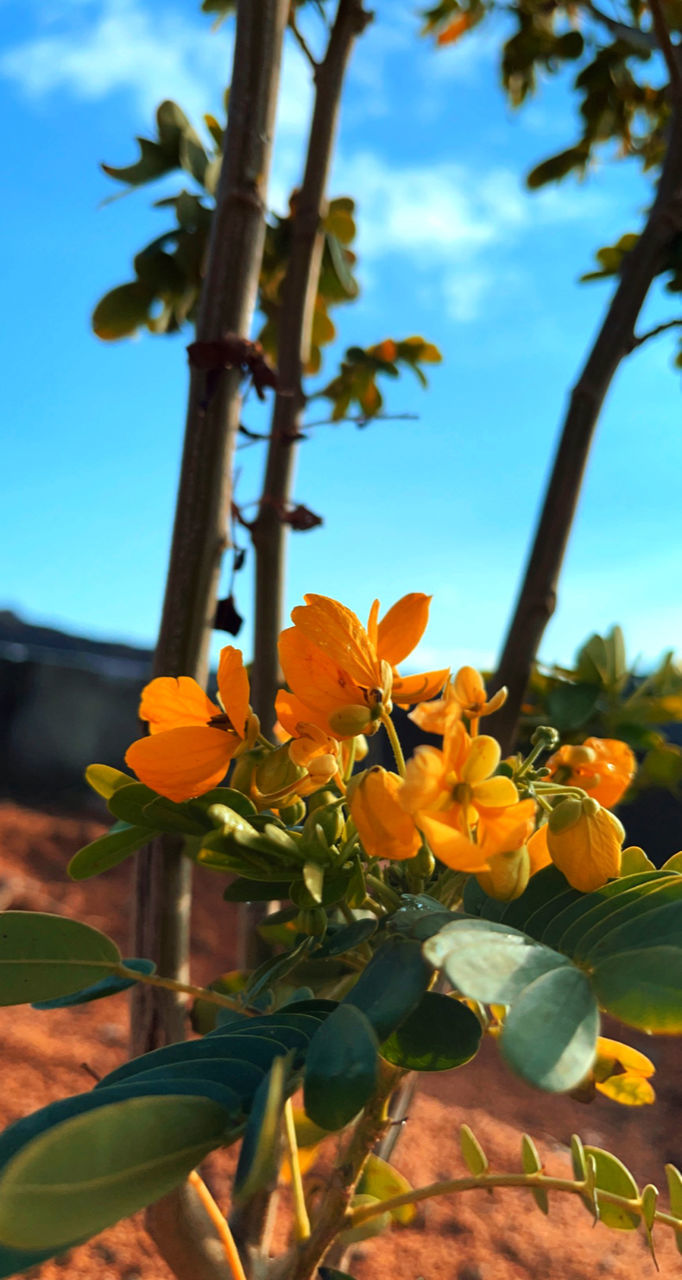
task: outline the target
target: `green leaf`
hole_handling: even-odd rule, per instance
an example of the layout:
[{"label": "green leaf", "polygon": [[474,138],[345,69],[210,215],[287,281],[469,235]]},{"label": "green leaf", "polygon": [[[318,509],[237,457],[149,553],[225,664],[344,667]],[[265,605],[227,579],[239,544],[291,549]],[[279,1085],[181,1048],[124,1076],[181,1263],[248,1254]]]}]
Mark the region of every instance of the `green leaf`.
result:
[{"label": "green leaf", "polygon": [[471,1060],[479,1049],[482,1031],[479,1021],[468,1007],[451,997],[428,991],[417,1007],[380,1047],[381,1056],[395,1065],[408,1070],[421,1071],[440,1071],[456,1068]]},{"label": "green leaf", "polygon": [[320,1266],[317,1273],[319,1280],[355,1280],[357,1279],[348,1273],[331,1267]]},{"label": "green leaf", "polygon": [[587,723],[594,711],[601,693],[601,686],[581,683],[577,684],[562,682],[549,690],[547,698],[548,723],[554,726],[561,732],[567,732],[578,729]]},{"label": "green leaf", "polygon": [[[522,1134],[522,1166],[524,1173],[529,1174],[542,1172],[543,1166],[532,1138],[526,1134]],[[530,1187],[531,1193],[538,1207],[546,1216],[549,1212],[548,1196],[545,1189],[541,1187]]]},{"label": "green leaf", "polygon": [[604,926],[610,915],[623,909],[630,900],[634,901],[659,887],[668,876],[672,884],[673,874],[664,875],[660,872],[644,872],[611,881],[595,892],[585,895],[563,913],[563,929],[556,945],[568,954],[577,956],[586,935],[595,925]]},{"label": "green leaf", "polygon": [[681,946],[654,946],[631,953],[609,954],[599,960],[594,969],[592,980],[597,998],[604,1009],[630,1026],[649,1032],[675,1034],[682,1032],[682,950]]},{"label": "green leaf", "polygon": [[106,800],[120,787],[136,782],[133,777],[119,770],[104,764],[92,764],[85,769],[85,778],[89,786],[98,794]]},{"label": "green leaf", "polygon": [[[383,1159],[370,1152],[355,1191],[359,1195],[367,1195],[378,1201],[387,1200],[396,1196],[407,1194],[413,1189],[405,1177]],[[402,1225],[408,1225],[415,1218],[416,1210],[415,1204],[407,1204],[391,1211],[391,1217]]]},{"label": "green leaf", "polygon": [[310,1043],[306,1059],[304,1082],[304,1102],[306,1114],[324,1129],[333,1131],[343,1128],[361,1110],[376,1088],[378,1076],[378,1042],[373,1029],[365,1014],[351,1004],[341,1004],[321,1025]]},{"label": "green leaf", "polygon": [[108,808],[113,815],[127,822],[144,826],[157,830],[202,836],[211,829],[210,819],[200,811],[193,813],[189,804],[177,804],[161,796],[141,783],[134,782],[127,786],[123,786],[114,791],[108,801]]},{"label": "green leaf", "polygon": [[105,836],[100,837],[78,851],[71,859],[67,867],[68,874],[72,880],[79,881],[101,874],[124,861],[160,833],[147,827],[133,825],[119,820]]},{"label": "green leaf", "polygon": [[608,954],[641,950],[654,946],[679,945],[682,940],[682,878],[678,877],[678,884],[664,885],[630,903],[629,907],[609,917],[606,929],[596,926],[582,939],[578,958],[591,966]]},{"label": "green leaf", "polygon": [[[38,1010],[46,1010],[73,1006],[87,1003],[119,993],[135,986],[136,982],[134,978],[112,976],[103,979],[96,983],[72,994],[58,997],[49,1000],[33,1003],[32,1007]],[[126,967],[148,976],[156,970],[154,962],[147,959],[132,958],[121,961]]]},{"label": "green leaf", "polygon": [[599,1027],[599,1013],[589,980],[584,973],[573,966],[568,965],[544,973],[528,986],[514,1002],[506,1018],[500,1041],[500,1050],[512,1069],[533,1085],[551,1092],[568,1091],[576,1087],[588,1072],[594,1061]]},{"label": "green leaf", "polygon": [[153,291],[138,280],[118,286],[104,295],[96,306],[92,316],[92,327],[95,334],[102,340],[111,341],[130,336],[146,324],[154,297]]},{"label": "green leaf", "polygon": [[377,919],[359,919],[348,925],[329,926],[324,941],[314,954],[316,956],[338,956],[356,948],[373,936],[377,928]]},{"label": "green leaf", "polygon": [[118,181],[134,186],[140,185],[152,181],[177,167],[177,162],[158,143],[143,137],[137,137],[140,153],[138,160],[132,165],[121,167],[115,167],[104,164],[100,165],[104,173]]},{"label": "green leaf", "polygon": [[470,1173],[475,1176],[479,1176],[487,1171],[489,1164],[488,1160],[478,1140],[468,1125],[462,1124],[460,1128],[460,1145],[463,1158]]},{"label": "green leaf", "polygon": [[24,911],[8,911],[0,914],[0,1005],[14,1005],[66,995],[86,987],[114,970],[122,959],[117,946],[101,932],[77,921],[54,915]]},{"label": "green leaf", "polygon": [[229,1118],[223,1107],[205,1097],[138,1097],[106,1105],[64,1121],[27,1144],[6,1166],[0,1178],[0,1242],[15,1248],[59,1248],[81,1237],[92,1235],[161,1197],[179,1183],[221,1141]]},{"label": "green leaf", "polygon": [[565,957],[537,943],[525,935],[502,924],[489,923],[481,920],[462,921],[447,926],[424,944],[424,954],[435,967],[443,968],[454,988],[464,995],[483,1002],[510,1005],[529,984],[550,971],[568,967],[570,963]]},{"label": "green leaf", "polygon": [[[202,1039],[165,1046],[124,1063],[104,1077],[95,1087],[95,1091],[130,1082],[136,1076],[159,1066],[164,1067],[183,1062],[197,1063],[199,1071],[201,1061],[219,1056],[228,1061],[243,1061],[257,1067],[265,1073],[269,1070],[275,1057],[286,1055],[287,1045],[271,1038],[248,1034],[241,1036],[230,1034],[232,1028],[219,1028]],[[226,1072],[225,1084],[229,1087],[229,1079]]]},{"label": "green leaf", "polygon": [[599,1148],[586,1145],[584,1149],[586,1157],[591,1157],[595,1160],[596,1184],[595,1199],[599,1220],[610,1228],[622,1230],[632,1230],[637,1228],[641,1222],[639,1213],[631,1212],[620,1206],[606,1202],[599,1196],[599,1191],[605,1191],[635,1200],[639,1198],[639,1191],[633,1176],[623,1163],[614,1155]]},{"label": "green leaf", "polygon": [[352,1005],[361,1010],[369,1021],[380,1041],[386,1040],[391,1034],[419,1004],[430,982],[431,970],[422,955],[419,942],[393,936],[380,946],[354,986],[345,998],[344,1003]]},{"label": "green leaf", "polygon": [[223,899],[230,902],[247,902],[289,900],[290,881],[258,881],[243,877],[237,877],[223,892]]},{"label": "green leaf", "polygon": [[244,1136],[233,1184],[233,1199],[236,1204],[244,1203],[256,1193],[276,1182],[279,1166],[282,1117],[286,1100],[290,1063],[290,1057],[276,1057],[269,1073],[257,1090]]}]

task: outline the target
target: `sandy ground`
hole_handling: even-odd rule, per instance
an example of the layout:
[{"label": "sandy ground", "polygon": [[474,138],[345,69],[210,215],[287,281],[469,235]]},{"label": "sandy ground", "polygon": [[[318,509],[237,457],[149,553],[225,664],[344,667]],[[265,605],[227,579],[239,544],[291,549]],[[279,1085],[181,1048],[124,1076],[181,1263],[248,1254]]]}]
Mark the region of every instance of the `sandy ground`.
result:
[{"label": "sandy ground", "polygon": [[[567,1144],[573,1131],[594,1145],[606,1147],[625,1160],[641,1184],[650,1180],[665,1190],[664,1163],[670,1161],[682,1167],[680,1047],[674,1040],[633,1038],[657,1062],[657,1103],[644,1109],[624,1109],[600,1097],[589,1105],[536,1093],[515,1079],[498,1060],[493,1043],[487,1043],[475,1061],[461,1070],[424,1078],[396,1151],[395,1164],[416,1185],[466,1172],[459,1152],[458,1129],[462,1121],[472,1126],[496,1170],[519,1169],[520,1133],[532,1134],[551,1172],[568,1171]],[[414,1224],[361,1244],[354,1255],[352,1270],[358,1280],[572,1280],[655,1278],[655,1269],[641,1232],[615,1232],[593,1222],[577,1199],[555,1196],[546,1219],[523,1192],[501,1191],[491,1194],[476,1192],[423,1205]],[[72,1010],[37,1013],[24,1007],[1,1010],[2,1072],[0,1079],[0,1121],[4,1125],[52,1100],[87,1088],[93,1075],[104,1074],[126,1057],[127,997],[121,996]],[[109,933],[127,951],[129,867],[125,866],[78,886],[68,881],[65,870],[70,854],[101,831],[97,823],[36,813],[7,803],[0,804],[0,908],[54,911],[80,918]],[[47,1280],[168,1280],[172,1276],[148,1238],[139,1214],[32,1274]],[[197,883],[194,912],[194,979],[203,983],[232,964],[234,909],[221,902],[216,880],[207,873]],[[656,1237],[658,1262],[663,1276],[682,1275],[682,1262],[670,1230],[659,1227]],[[207,1178],[222,1207],[228,1208],[229,1179],[223,1157],[212,1157]]]}]

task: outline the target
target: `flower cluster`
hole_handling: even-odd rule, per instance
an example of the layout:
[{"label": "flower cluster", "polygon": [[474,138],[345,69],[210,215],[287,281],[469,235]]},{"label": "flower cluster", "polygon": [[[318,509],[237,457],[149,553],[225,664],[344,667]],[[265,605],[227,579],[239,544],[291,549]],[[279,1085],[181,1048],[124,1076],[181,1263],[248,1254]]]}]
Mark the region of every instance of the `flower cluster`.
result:
[{"label": "flower cluster", "polygon": [[[534,768],[539,748],[525,760],[502,761],[497,739],[478,730],[481,718],[495,713],[507,696],[502,688],[489,697],[480,673],[465,665],[452,678],[447,668],[405,677],[398,670],[420,641],[428,621],[430,596],[411,592],[380,617],[379,601],[373,603],[366,628],[349,608],[328,597],[312,594],[292,614],[292,625],[280,635],[279,654],[286,685],[276,697],[278,745],[266,741],[250,705],[249,681],[241,653],[231,646],[222,650],[217,676],[218,702],[211,701],[193,679],[164,677],[153,680],[143,692],[139,716],[149,724],[149,735],[131,744],[125,760],[142,782],[171,801],[183,802],[215,789],[231,768],[230,785],[243,791],[258,810],[305,818],[306,800],[327,788],[333,805],[344,807],[345,844],[381,870],[399,863],[421,868],[421,879],[438,876],[437,865],[465,874],[476,874],[483,889],[494,898],[511,899],[523,892],[530,877],[552,860],[573,887],[587,893],[619,874],[623,829],[610,810],[627,789],[636,768],[632,753],[623,742],[590,738],[581,746],[561,746],[543,768]],[[419,745],[405,763],[392,716],[393,707],[411,708],[410,717],[422,731],[440,736],[441,746]],[[395,771],[376,763],[357,771],[367,751],[367,739],[384,727],[395,755]]]}]

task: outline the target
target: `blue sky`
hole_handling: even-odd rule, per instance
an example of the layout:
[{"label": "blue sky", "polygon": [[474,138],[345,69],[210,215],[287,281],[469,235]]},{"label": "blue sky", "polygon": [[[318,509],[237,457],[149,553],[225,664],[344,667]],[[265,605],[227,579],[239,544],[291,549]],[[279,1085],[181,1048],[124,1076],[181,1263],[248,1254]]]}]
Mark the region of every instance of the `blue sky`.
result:
[{"label": "blue sky", "polygon": [[[524,192],[523,173],[575,137],[574,106],[563,83],[546,83],[528,108],[513,114],[498,88],[494,31],[484,28],[440,53],[420,38],[413,3],[376,0],[376,20],[359,44],[350,74],[331,195],[353,195],[358,205],[361,300],[337,313],[339,341],[328,357],[329,374],[346,345],[420,333],[443,350],[425,394],[408,375],[389,389],[388,409],[419,413],[419,421],[318,428],[300,451],[294,497],[325,516],[323,529],[290,537],[289,608],[309,589],[338,597],[364,616],[375,594],[387,606],[407,590],[433,592],[432,622],[418,657],[422,662],[491,664],[506,627],[568,391],[607,304],[609,285],[578,285],[595,248],[636,227],[651,190],[634,166],[603,161],[582,185],[572,179],[536,195]],[[204,111],[218,111],[230,64],[230,27],[218,30],[189,3],[128,0],[0,0],[5,37],[0,57],[0,105],[4,126],[4,291],[5,404],[9,438],[0,526],[0,607],[13,607],[27,619],[102,637],[153,644],[159,619],[184,421],[187,335],[103,345],[89,333],[91,307],[107,289],[130,278],[132,255],[169,222],[146,190],[101,207],[116,188],[98,169],[99,161],[123,165],[135,158],[134,134],[150,134],[157,102],[173,97],[198,124]],[[682,612],[678,582],[682,528],[679,375],[672,368],[673,336],[644,347],[620,372],[602,417],[560,586],[560,604],[540,650],[546,660],[568,661],[588,633],[622,622],[630,654],[648,660],[678,642]],[[280,210],[298,176],[310,92],[306,66],[292,45],[284,71],[270,204]],[[239,501],[256,497],[262,456],[256,447],[240,453]],[[250,562],[236,583],[247,624],[238,642],[250,652]],[[647,305],[643,325],[674,316],[673,300],[658,292]]]}]

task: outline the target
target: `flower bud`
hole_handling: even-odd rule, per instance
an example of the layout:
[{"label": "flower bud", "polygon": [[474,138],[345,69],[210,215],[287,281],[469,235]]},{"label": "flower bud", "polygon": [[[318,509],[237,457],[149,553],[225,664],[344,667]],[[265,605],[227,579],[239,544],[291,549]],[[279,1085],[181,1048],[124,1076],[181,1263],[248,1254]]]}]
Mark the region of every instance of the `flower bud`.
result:
[{"label": "flower bud", "polygon": [[398,799],[403,782],[396,774],[388,772],[378,765],[354,777],[349,788],[349,808],[363,845],[369,856],[382,859],[405,860],[414,857],[421,845],[421,838],[412,818],[405,812]]},{"label": "flower bud", "polygon": [[281,819],[287,827],[296,826],[303,822],[306,816],[306,806],[303,800],[297,799],[283,807],[279,806],[279,815]]},{"label": "flower bud", "polygon": [[326,911],[322,908],[318,907],[316,908],[304,909],[300,911],[296,917],[294,922],[297,932],[315,937],[323,937],[326,932],[327,926],[327,916]]},{"label": "flower bud", "polygon": [[263,757],[265,753],[265,748],[259,748],[236,755],[229,780],[229,786],[250,797],[255,769],[258,763]]},{"label": "flower bud", "polygon": [[267,752],[257,765],[254,774],[254,784],[260,794],[261,799],[274,802],[296,792],[298,783],[305,777],[307,772],[305,768],[292,762],[287,744]]},{"label": "flower bud", "polygon": [[341,737],[354,737],[363,733],[374,733],[377,726],[372,724],[372,712],[365,704],[350,704],[334,711],[329,716],[329,724],[333,733]]},{"label": "flower bud", "polygon": [[476,878],[480,886],[488,896],[500,901],[510,901],[520,896],[527,886],[531,869],[531,860],[527,847],[523,846],[518,849],[493,855],[489,859],[489,870],[478,874]]},{"label": "flower bud", "polygon": [[548,820],[547,846],[552,860],[573,887],[584,893],[591,892],[601,887],[611,878],[618,876],[621,862],[621,849],[625,834],[623,826],[616,817],[592,798],[566,797],[553,811]]},{"label": "flower bud", "polygon": [[307,817],[304,824],[304,835],[314,834],[316,826],[320,828],[329,847],[335,845],[342,837],[345,823],[343,814],[338,804],[328,807],[314,809]]}]

